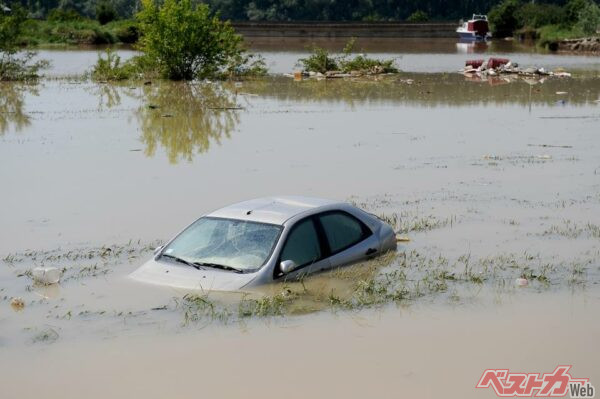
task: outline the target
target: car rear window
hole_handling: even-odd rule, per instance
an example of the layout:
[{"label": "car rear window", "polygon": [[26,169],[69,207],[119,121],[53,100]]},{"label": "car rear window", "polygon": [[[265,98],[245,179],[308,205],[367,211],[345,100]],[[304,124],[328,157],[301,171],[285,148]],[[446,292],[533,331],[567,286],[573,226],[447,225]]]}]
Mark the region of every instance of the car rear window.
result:
[{"label": "car rear window", "polygon": [[320,221],[322,225],[332,254],[339,252],[365,239],[368,235],[366,227],[359,221],[355,218],[345,213],[339,212],[325,214],[320,216]]}]

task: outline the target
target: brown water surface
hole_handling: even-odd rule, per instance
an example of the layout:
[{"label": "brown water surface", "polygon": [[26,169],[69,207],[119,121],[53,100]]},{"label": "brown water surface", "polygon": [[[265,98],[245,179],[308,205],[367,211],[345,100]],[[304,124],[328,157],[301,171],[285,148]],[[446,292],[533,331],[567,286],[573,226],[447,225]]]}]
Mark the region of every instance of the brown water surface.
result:
[{"label": "brown water surface", "polygon": [[[598,322],[600,267],[600,78],[592,67],[573,78],[472,80],[455,73],[407,73],[380,79],[295,82],[282,76],[240,83],[129,83],[114,85],[64,79],[44,80],[36,85],[0,83],[0,377],[4,397],[152,397],[204,395],[212,396],[493,397],[493,392],[473,389],[484,368],[508,368],[525,372],[550,372],[559,364],[573,364],[573,375],[600,381],[593,350],[600,328]],[[266,287],[250,295],[190,293],[136,283],[126,276],[151,255],[151,249],[205,212],[246,198],[282,194],[299,194],[347,200],[384,217],[411,240],[402,244],[396,256],[292,283]],[[32,283],[29,270],[40,265],[64,267],[61,285],[42,288]],[[21,297],[25,308],[11,307],[11,298]],[[526,288],[514,284],[518,277],[528,278]]]}]

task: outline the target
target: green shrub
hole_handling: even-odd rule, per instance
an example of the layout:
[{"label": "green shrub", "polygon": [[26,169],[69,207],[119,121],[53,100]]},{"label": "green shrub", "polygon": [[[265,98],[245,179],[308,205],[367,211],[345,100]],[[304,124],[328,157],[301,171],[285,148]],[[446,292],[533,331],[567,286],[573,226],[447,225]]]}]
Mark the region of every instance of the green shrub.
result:
[{"label": "green shrub", "polygon": [[10,14],[0,13],[0,81],[18,81],[31,80],[37,78],[40,70],[48,66],[48,62],[43,60],[34,61],[36,54],[35,52],[27,52],[17,56],[18,45],[18,41],[23,29],[24,24],[27,18],[27,13],[21,6],[14,5]]},{"label": "green shrub", "polygon": [[363,55],[358,55],[352,59],[342,60],[340,62],[341,71],[345,73],[355,72],[354,71],[377,74],[378,73],[397,73],[398,69],[394,65],[394,60],[380,60],[369,58]]},{"label": "green shrub", "polygon": [[232,69],[236,63],[246,61],[245,52],[241,46],[242,39],[234,30],[228,22],[223,22],[215,15],[211,13],[207,4],[194,4],[189,0],[166,0],[159,6],[152,0],[142,0],[142,9],[138,16],[142,36],[140,40],[140,49],[157,65],[162,76],[175,80],[189,80],[197,78],[221,77],[229,72],[242,69],[242,64]]},{"label": "green shrub", "polygon": [[564,7],[564,14],[565,18],[564,22],[568,25],[574,25],[579,21],[580,13],[587,7],[591,0],[569,0]]},{"label": "green shrub", "polygon": [[98,21],[102,26],[116,19],[117,18],[117,14],[113,6],[110,2],[106,0],[101,0],[98,4],[96,8],[96,17]]},{"label": "green shrub", "polygon": [[543,47],[549,48],[553,50],[557,49],[559,41],[565,39],[582,37],[583,33],[576,27],[572,28],[563,26],[565,25],[557,24],[559,25],[547,25],[540,28],[538,30],[539,39],[538,44]]},{"label": "green shrub", "polygon": [[518,20],[517,15],[521,5],[521,0],[503,0],[502,2],[491,9],[488,16],[492,31],[496,37],[503,37],[512,36],[515,30],[521,27]]},{"label": "green shrub", "polygon": [[135,74],[139,72],[137,66],[135,65],[135,61],[132,61],[121,63],[121,58],[111,50],[107,49],[105,53],[107,58],[103,58],[101,54],[98,54],[98,60],[92,71],[92,78],[96,80],[107,81],[123,80],[132,78]]},{"label": "green shrub", "polygon": [[331,56],[327,50],[318,47],[314,47],[310,56],[299,60],[299,62],[307,72],[316,72],[325,73],[329,71],[337,71],[345,73],[355,72],[368,73],[394,73],[398,72],[393,60],[379,60],[370,58],[363,54],[352,57],[355,39],[351,39],[345,46],[341,56],[335,57]]},{"label": "green shrub", "polygon": [[327,50],[316,46],[312,48],[312,52],[307,58],[303,58],[299,59],[299,63],[303,66],[304,71],[324,73],[328,71],[335,71],[339,70],[339,68],[337,60],[331,56]]},{"label": "green shrub", "polygon": [[120,24],[113,29],[115,35],[118,40],[122,43],[132,44],[137,42],[140,36],[139,29],[136,23],[132,21],[127,21],[124,23]]},{"label": "green shrub", "polygon": [[19,55],[4,53],[0,54],[0,81],[30,81],[38,78],[40,70],[47,68],[49,66],[49,62],[45,60],[41,60],[33,61],[37,53],[29,51]]},{"label": "green shrub", "polygon": [[592,35],[596,33],[600,24],[600,8],[594,2],[590,2],[580,11],[578,19],[577,26],[585,35]]},{"label": "green shrub", "polygon": [[428,14],[423,11],[419,10],[417,10],[408,17],[407,20],[409,22],[425,22],[429,21],[429,17]]},{"label": "green shrub", "polygon": [[516,12],[517,26],[520,27],[539,28],[546,25],[558,24],[564,21],[565,17],[565,13],[562,7],[553,4],[537,3],[525,3]]},{"label": "green shrub", "polygon": [[70,9],[68,10],[57,8],[50,11],[46,19],[51,22],[62,22],[79,21],[83,19],[81,15],[74,10]]}]

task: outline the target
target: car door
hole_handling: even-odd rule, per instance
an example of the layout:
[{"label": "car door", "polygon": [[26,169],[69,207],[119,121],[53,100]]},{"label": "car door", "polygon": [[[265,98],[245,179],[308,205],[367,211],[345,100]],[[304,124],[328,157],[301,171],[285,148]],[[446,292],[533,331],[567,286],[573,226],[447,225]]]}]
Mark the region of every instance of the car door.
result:
[{"label": "car door", "polygon": [[299,276],[327,269],[331,266],[327,258],[328,252],[319,233],[318,227],[313,216],[297,221],[287,235],[285,242],[280,252],[279,258],[275,268],[274,277],[276,279],[284,276],[279,269],[279,264],[285,260],[292,260],[297,265],[296,269],[287,275],[287,278],[295,278]]},{"label": "car door", "polygon": [[370,257],[377,255],[379,251],[379,242],[377,238],[369,228],[361,221],[349,213],[342,211],[332,211],[318,215],[318,221],[326,239],[329,255],[330,267],[338,267],[364,260]]}]

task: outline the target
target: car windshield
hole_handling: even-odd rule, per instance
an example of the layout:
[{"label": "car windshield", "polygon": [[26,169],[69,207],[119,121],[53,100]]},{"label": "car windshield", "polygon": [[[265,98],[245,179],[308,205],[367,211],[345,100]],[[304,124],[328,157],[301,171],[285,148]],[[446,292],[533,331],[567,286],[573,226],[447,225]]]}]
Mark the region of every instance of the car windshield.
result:
[{"label": "car windshield", "polygon": [[162,252],[163,256],[171,258],[177,258],[191,264],[237,269],[244,272],[254,271],[260,268],[268,259],[280,234],[281,226],[248,221],[207,217],[198,220],[176,237]]}]

